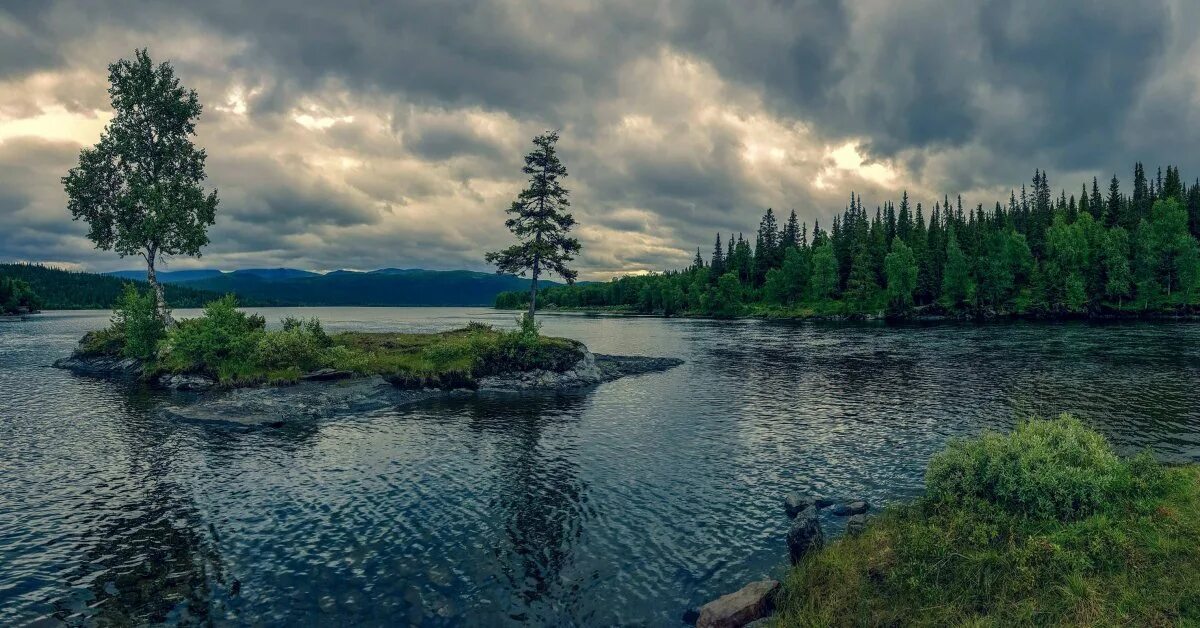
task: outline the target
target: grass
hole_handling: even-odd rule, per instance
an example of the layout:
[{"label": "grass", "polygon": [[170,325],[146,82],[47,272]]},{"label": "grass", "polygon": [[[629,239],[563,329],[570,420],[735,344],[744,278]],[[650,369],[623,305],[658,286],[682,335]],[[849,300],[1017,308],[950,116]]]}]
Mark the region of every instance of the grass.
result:
[{"label": "grass", "polygon": [[474,387],[480,377],[538,369],[566,372],[583,356],[583,346],[575,341],[541,336],[536,326],[523,323],[519,329],[505,332],[477,322],[453,331],[426,334],[346,332],[328,335],[317,320],[283,319],[282,329],[267,329],[263,317],[241,312],[232,296],[209,303],[203,316],[180,321],[168,329],[155,318],[152,298],[130,290],[109,327],[83,336],[76,353],[83,356],[118,356],[142,359],[146,378],[166,374],[204,374],[229,387],[298,382],[305,374],[320,369],[334,369],[358,375],[380,375],[400,387]]},{"label": "grass", "polygon": [[778,601],[777,625],[790,626],[962,625],[969,626],[1155,626],[1200,625],[1200,468],[1193,466],[1163,468],[1145,456],[1118,459],[1104,440],[1068,416],[1057,420],[1029,422],[1007,437],[995,434],[956,443],[931,461],[925,498],[883,511],[858,537],[844,537],[808,557],[790,572]]}]

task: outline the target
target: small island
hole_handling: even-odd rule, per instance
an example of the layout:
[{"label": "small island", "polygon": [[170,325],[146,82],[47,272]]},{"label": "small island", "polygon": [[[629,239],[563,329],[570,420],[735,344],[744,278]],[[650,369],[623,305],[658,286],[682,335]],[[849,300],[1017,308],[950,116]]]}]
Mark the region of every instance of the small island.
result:
[{"label": "small island", "polygon": [[86,375],[139,381],[154,387],[203,395],[182,399],[183,405],[166,409],[176,418],[278,426],[298,413],[312,417],[341,408],[359,410],[389,406],[450,394],[543,390],[556,391],[583,388],[629,375],[666,370],[682,362],[671,358],[595,355],[575,340],[542,336],[533,320],[525,317],[517,329],[509,331],[478,323],[441,333],[357,332],[327,333],[318,319],[283,318],[279,329],[267,329],[264,317],[243,312],[232,294],[209,303],[200,317],[176,321],[168,327],[158,315],[155,294],[128,287],[109,327],[85,334],[72,356],[56,361],[55,366]]}]

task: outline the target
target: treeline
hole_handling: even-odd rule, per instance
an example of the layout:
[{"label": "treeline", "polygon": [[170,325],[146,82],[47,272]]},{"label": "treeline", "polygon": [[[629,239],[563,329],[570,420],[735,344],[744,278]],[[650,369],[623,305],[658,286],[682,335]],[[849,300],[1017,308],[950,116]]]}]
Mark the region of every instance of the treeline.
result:
[{"label": "treeline", "polygon": [[[1104,192],[1095,178],[1075,195],[1063,189],[1055,196],[1045,173],[1035,170],[1031,185],[1012,192],[1006,202],[964,208],[963,199],[944,197],[929,210],[903,193],[899,203],[887,202],[869,214],[860,196],[851,194],[850,203],[827,230],[798,223],[794,210],[782,226],[771,208],[763,216],[752,245],[748,238],[718,235],[708,261],[699,250],[690,268],[658,274],[624,277],[605,283],[552,287],[539,292],[538,307],[601,308],[670,315],[689,314],[726,317],[750,314],[789,316],[828,315],[909,317],[918,314],[961,316],[1089,316],[1126,313],[1191,313],[1200,294],[1200,180],[1185,185],[1178,168],[1170,166],[1150,178],[1140,162],[1134,166],[1132,193],[1126,194],[1115,174]],[[497,308],[526,308],[529,295],[510,291],[497,297]]]},{"label": "treeline", "polygon": [[[126,284],[133,283],[144,289],[147,284],[105,275],[68,271],[34,264],[0,264],[0,281],[6,280],[23,282],[39,299],[39,309],[112,309],[122,295]],[[172,307],[185,308],[201,307],[221,296],[215,293],[169,284],[164,286],[167,297]],[[252,302],[247,305],[270,305],[270,302]]]},{"label": "treeline", "polygon": [[41,307],[41,299],[25,281],[0,275],[0,315],[8,315],[35,312]]}]

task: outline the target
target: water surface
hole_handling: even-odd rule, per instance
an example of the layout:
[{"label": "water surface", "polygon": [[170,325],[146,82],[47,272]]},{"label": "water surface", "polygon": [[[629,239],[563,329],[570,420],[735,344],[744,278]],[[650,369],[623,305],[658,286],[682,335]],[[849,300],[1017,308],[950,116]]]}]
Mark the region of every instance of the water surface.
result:
[{"label": "water surface", "polygon": [[[546,315],[544,332],[580,339],[597,352],[681,357],[686,365],[665,373],[629,378],[578,393],[443,400],[363,415],[333,416],[272,430],[246,431],[156,418],[155,409],[171,401],[169,394],[74,375],[48,367],[85,332],[108,322],[104,312],[59,312],[0,326],[0,625],[55,618],[74,624],[218,621],[264,625],[678,625],[685,610],[765,575],[779,576],[786,556],[782,493],[805,489],[885,503],[918,493],[926,460],[950,437],[1010,426],[1020,416],[1075,411],[1129,452],[1151,447],[1162,460],[1200,461],[1200,325],[1179,323],[941,325],[920,328]],[[286,313],[321,317],[331,329],[440,331],[476,319],[511,326],[513,314],[481,309],[318,308],[262,310],[272,322]]]}]

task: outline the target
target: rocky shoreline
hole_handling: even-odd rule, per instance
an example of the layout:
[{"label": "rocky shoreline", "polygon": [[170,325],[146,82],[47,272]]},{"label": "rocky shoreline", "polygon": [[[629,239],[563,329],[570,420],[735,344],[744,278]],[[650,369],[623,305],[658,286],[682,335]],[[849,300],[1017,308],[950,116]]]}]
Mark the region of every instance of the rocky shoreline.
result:
[{"label": "rocky shoreline", "polygon": [[[382,376],[356,376],[352,373],[325,369],[305,374],[297,384],[228,389],[219,387],[215,380],[199,374],[163,374],[148,380],[149,386],[179,392],[179,402],[159,410],[165,417],[178,420],[220,423],[251,427],[281,427],[289,422],[343,413],[369,412],[435,398],[476,394],[567,391],[581,389],[628,376],[664,371],[682,364],[682,360],[673,358],[597,355],[585,350],[583,357],[567,371],[536,370],[484,377],[470,387],[416,388],[403,386]],[[54,366],[85,376],[132,381],[143,379],[143,365],[138,359],[73,356],[55,361]]]}]

